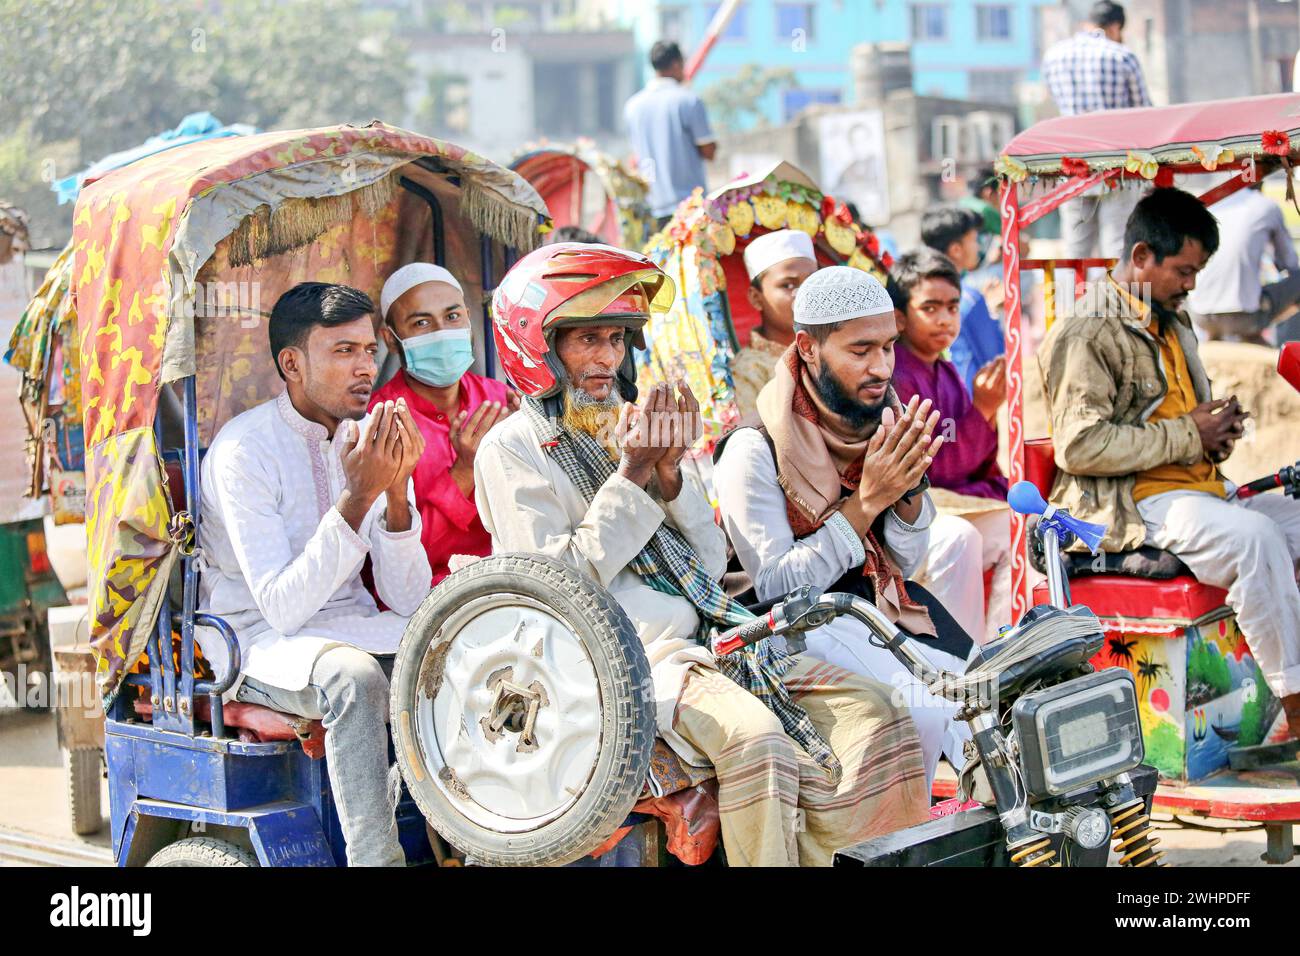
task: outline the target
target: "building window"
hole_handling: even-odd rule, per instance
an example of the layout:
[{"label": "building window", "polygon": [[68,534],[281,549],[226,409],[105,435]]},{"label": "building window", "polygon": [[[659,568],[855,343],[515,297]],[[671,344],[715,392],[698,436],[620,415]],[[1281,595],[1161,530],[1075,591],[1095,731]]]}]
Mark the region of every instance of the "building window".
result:
[{"label": "building window", "polygon": [[977,35],[980,40],[991,41],[1008,41],[1012,39],[1013,32],[1012,17],[1013,12],[1011,7],[1003,5],[976,5],[977,19]]},{"label": "building window", "polygon": [[782,93],[782,105],[783,121],[790,121],[800,112],[808,106],[821,104],[838,105],[842,100],[842,92],[838,89],[806,89],[787,90]]},{"label": "building window", "polygon": [[961,121],[960,117],[948,115],[936,116],[932,121],[931,128],[930,159],[937,162],[962,158]]},{"label": "building window", "polygon": [[778,39],[788,39],[796,36],[796,31],[802,31],[803,40],[810,41],[815,40],[815,6],[809,3],[776,3],[776,33]]},{"label": "building window", "polygon": [[911,31],[913,41],[941,41],[947,39],[947,6],[938,4],[913,4],[911,8]]},{"label": "building window", "polygon": [[471,126],[471,95],[470,78],[465,75],[445,73],[437,71],[428,78],[428,89],[419,110],[422,123],[439,134],[452,135],[469,133]]},{"label": "building window", "polygon": [[1013,104],[1017,103],[1017,90],[1020,80],[1019,70],[980,70],[969,73],[969,100],[982,103]]},{"label": "building window", "polygon": [[[723,41],[743,41],[747,38],[746,17],[746,4],[740,3],[728,25],[721,35],[719,39]],[[709,25],[720,8],[721,4],[711,3],[706,6],[705,30]]]},{"label": "building window", "polygon": [[686,8],[681,6],[662,6],[659,11],[659,30],[657,39],[672,41],[681,45],[686,43],[687,37],[688,12]]},{"label": "building window", "polygon": [[968,113],[965,119],[965,139],[962,156],[965,161],[982,163],[992,160],[1010,140],[1014,134],[1014,123],[1012,117],[1007,113],[983,111]]}]

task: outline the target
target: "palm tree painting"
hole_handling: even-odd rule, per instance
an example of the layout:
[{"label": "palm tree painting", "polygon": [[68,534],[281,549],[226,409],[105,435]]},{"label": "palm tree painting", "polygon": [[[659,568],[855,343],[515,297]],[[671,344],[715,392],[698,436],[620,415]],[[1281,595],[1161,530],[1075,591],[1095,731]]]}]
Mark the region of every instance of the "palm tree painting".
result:
[{"label": "palm tree painting", "polygon": [[1138,643],[1136,639],[1129,639],[1123,636],[1113,636],[1108,639],[1108,650],[1112,665],[1121,665],[1127,668],[1131,669],[1133,665],[1133,649]]},{"label": "palm tree painting", "polygon": [[1144,653],[1138,662],[1137,673],[1140,689],[1144,694],[1147,689],[1147,684],[1157,681],[1161,675],[1169,673],[1167,665],[1156,661]]}]

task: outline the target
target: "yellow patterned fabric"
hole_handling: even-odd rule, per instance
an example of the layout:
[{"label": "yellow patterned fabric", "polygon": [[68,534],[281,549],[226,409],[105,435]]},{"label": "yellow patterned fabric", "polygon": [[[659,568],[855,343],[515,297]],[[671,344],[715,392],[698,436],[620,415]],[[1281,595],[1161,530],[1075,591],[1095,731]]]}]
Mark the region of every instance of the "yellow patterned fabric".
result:
[{"label": "yellow patterned fabric", "polygon": [[87,461],[87,473],[92,476],[87,495],[88,566],[100,571],[89,576],[89,604],[94,615],[91,623],[92,633],[104,634],[97,658],[97,675],[101,688],[113,675],[112,660],[134,662],[143,651],[166,581],[174,554],[168,534],[170,515],[152,428],[142,427],[109,437],[94,447]]}]

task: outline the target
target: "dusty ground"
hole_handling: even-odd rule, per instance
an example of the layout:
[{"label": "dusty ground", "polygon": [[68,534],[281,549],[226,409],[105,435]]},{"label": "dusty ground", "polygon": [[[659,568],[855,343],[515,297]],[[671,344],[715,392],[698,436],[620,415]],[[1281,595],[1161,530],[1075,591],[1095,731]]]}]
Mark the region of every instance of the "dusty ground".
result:
[{"label": "dusty ground", "polygon": [[[53,716],[48,713],[0,717],[0,866],[24,865],[6,851],[6,840],[16,839],[29,844],[33,841],[54,848],[78,847],[101,855],[100,862],[107,863],[110,843],[107,822],[99,834],[83,839],[73,834],[69,825],[66,793]],[[1223,834],[1180,827],[1165,817],[1158,817],[1159,837],[1171,863],[1182,866],[1240,867],[1265,865],[1259,859],[1266,843],[1262,830],[1239,830]],[[1229,821],[1204,820],[1198,823],[1224,828],[1240,826]],[[108,809],[106,783],[102,797],[105,815]],[[1288,865],[1300,866],[1300,859]]]},{"label": "dusty ground", "polygon": [[[1226,832],[1219,833],[1181,826],[1165,815],[1157,815],[1156,820],[1162,849],[1166,851],[1166,859],[1174,866],[1228,867],[1265,866],[1260,857],[1265,848],[1265,837],[1262,829],[1227,830],[1242,825],[1232,821],[1201,819],[1192,822],[1199,826],[1225,828]],[[1283,866],[1292,867],[1300,866],[1300,857]]]},{"label": "dusty ground", "polygon": [[[111,842],[107,822],[98,834],[85,838],[75,836],[70,826],[65,772],[58,747],[54,717],[50,712],[0,715],[0,865],[14,865],[14,858],[5,856],[5,831],[16,831],[20,834],[35,835],[50,843],[89,848],[103,853],[106,863]],[[100,802],[106,817],[108,810],[107,782],[103,781]]]}]

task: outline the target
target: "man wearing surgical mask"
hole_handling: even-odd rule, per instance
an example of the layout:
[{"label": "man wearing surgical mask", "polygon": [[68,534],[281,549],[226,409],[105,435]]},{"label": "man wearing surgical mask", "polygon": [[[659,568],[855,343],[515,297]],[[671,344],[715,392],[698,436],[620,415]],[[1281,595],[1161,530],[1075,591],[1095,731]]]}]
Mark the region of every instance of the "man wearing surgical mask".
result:
[{"label": "man wearing surgical mask", "polygon": [[373,394],[371,405],[403,398],[425,440],[425,451],[414,473],[414,493],[422,521],[422,539],[432,570],[432,585],[447,577],[452,556],[485,556],[491,553],[491,541],[478,516],[474,494],[474,459],[482,438],[496,422],[518,408],[518,399],[503,383],[469,372],[474,359],[469,313],[462,288],[456,278],[442,266],[417,262],[398,269],[383,285],[380,303],[385,344],[401,360],[401,372]]}]

